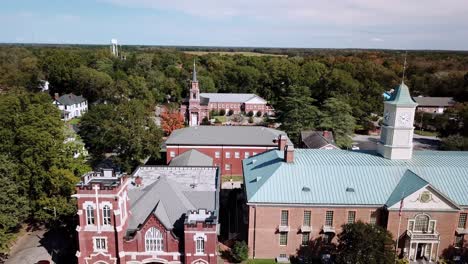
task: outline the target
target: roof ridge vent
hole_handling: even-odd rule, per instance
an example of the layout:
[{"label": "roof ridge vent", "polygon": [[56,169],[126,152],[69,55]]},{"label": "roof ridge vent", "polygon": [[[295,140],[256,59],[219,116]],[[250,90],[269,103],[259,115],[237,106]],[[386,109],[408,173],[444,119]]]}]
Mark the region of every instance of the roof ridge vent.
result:
[{"label": "roof ridge vent", "polygon": [[310,192],[311,191],[309,187],[305,186],[303,186],[302,189],[303,192]]},{"label": "roof ridge vent", "polygon": [[355,192],[354,188],[350,187],[347,187],[346,190],[346,192],[350,192],[354,193]]}]

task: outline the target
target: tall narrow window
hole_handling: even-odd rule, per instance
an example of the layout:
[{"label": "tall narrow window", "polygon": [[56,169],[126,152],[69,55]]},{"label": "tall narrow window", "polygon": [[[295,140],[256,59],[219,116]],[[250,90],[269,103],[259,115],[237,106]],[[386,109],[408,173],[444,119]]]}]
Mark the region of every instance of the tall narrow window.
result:
[{"label": "tall narrow window", "polygon": [[308,233],[302,233],[302,245],[304,246],[308,245],[310,238],[310,233],[306,232]]},{"label": "tall narrow window", "polygon": [[240,152],[235,152],[234,155],[235,153],[235,158],[238,159],[240,158]]},{"label": "tall narrow window", "polygon": [[281,213],[281,226],[288,226],[288,211],[286,210],[282,210]]},{"label": "tall narrow window", "polygon": [[229,152],[225,152],[225,158],[231,158],[231,153]]},{"label": "tall narrow window", "polygon": [[282,232],[284,233],[280,233],[280,242],[279,240],[280,246],[286,246],[287,244],[288,237],[287,239],[287,237],[288,233],[286,232]]},{"label": "tall narrow window", "polygon": [[334,212],[332,211],[326,211],[325,224],[325,226],[333,226],[333,216]]},{"label": "tall narrow window", "polygon": [[204,252],[204,238],[202,237],[198,237],[196,240],[196,253],[201,254],[205,253]]},{"label": "tall narrow window", "polygon": [[94,209],[92,205],[87,205],[86,210],[87,224],[90,225],[94,225],[95,223],[94,213]]},{"label": "tall narrow window", "polygon": [[216,151],[215,154],[215,158],[220,158],[221,154],[220,155],[220,151]]},{"label": "tall narrow window", "polygon": [[458,224],[458,228],[460,228],[465,229],[466,225],[467,218],[468,214],[466,213],[460,213]]},{"label": "tall narrow window", "polygon": [[94,247],[95,251],[103,251],[107,250],[106,243],[106,239],[104,238],[95,238],[94,243]]},{"label": "tall narrow window", "polygon": [[464,237],[464,235],[457,235],[455,238],[455,247],[463,247]]},{"label": "tall narrow window", "polygon": [[245,152],[244,155],[245,160],[246,159],[249,158],[249,152]]},{"label": "tall narrow window", "polygon": [[163,251],[164,247],[163,246],[163,238],[161,232],[157,229],[154,227],[152,227],[146,232],[145,237],[145,250],[148,252],[154,252]]},{"label": "tall narrow window", "polygon": [[230,171],[231,169],[231,164],[225,164],[225,170]]},{"label": "tall narrow window", "polygon": [[377,213],[376,211],[372,211],[370,215],[370,222],[368,223],[372,224],[376,224],[377,222]]},{"label": "tall narrow window", "polygon": [[311,222],[311,211],[304,211],[303,225],[306,226],[310,226]]},{"label": "tall narrow window", "polygon": [[355,223],[356,211],[348,211],[348,219],[347,223],[350,224],[351,224]]},{"label": "tall narrow window", "polygon": [[110,225],[111,223],[111,210],[109,206],[107,205],[106,204],[103,208],[103,224],[106,225]]}]

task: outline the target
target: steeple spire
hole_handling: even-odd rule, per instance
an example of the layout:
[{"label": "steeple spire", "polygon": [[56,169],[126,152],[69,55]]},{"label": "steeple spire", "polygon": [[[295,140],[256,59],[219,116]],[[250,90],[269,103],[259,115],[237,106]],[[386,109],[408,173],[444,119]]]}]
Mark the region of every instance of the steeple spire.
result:
[{"label": "steeple spire", "polygon": [[193,73],[192,82],[197,82],[197,78],[196,67],[195,59],[194,58],[193,67]]},{"label": "steeple spire", "polygon": [[405,52],[404,65],[402,77],[402,85],[404,82],[405,76],[407,64],[407,51]]}]

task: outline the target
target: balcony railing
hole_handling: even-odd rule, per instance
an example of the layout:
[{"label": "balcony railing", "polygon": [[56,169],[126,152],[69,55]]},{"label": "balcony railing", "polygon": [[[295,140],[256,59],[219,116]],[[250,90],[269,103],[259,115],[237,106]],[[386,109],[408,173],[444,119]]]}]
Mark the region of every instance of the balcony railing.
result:
[{"label": "balcony railing", "polygon": [[434,232],[431,233],[427,232],[426,233],[422,232],[413,232],[409,230],[407,230],[407,234],[410,238],[412,240],[439,240],[440,235],[439,234],[439,233],[434,231]]},{"label": "balcony railing", "polygon": [[456,233],[460,235],[464,235],[468,234],[468,229],[464,228],[466,229],[461,228],[457,228],[456,231]]},{"label": "balcony railing", "polygon": [[322,231],[325,233],[335,233],[335,228],[333,226],[325,225],[323,226],[322,227]]}]

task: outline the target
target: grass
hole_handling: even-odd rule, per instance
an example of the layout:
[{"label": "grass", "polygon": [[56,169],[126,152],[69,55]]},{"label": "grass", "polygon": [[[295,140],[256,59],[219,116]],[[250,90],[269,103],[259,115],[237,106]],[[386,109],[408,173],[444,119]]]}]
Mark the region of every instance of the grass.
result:
[{"label": "grass", "polygon": [[231,52],[209,51],[185,51],[183,52],[189,54],[194,55],[196,55],[200,56],[210,54],[229,55],[233,56],[234,55],[253,56],[266,56],[283,57],[287,57],[287,55],[277,54],[260,53],[254,52]]},{"label": "grass", "polygon": [[74,125],[76,125],[80,122],[80,118],[74,118],[72,119],[68,121],[67,120],[67,124]]},{"label": "grass", "polygon": [[439,135],[437,134],[439,133],[430,131],[426,131],[416,130],[415,128],[414,133],[422,136],[427,136],[436,137]]},{"label": "grass", "polygon": [[225,116],[215,116],[212,118],[217,119],[220,121],[222,122],[220,123],[225,123],[227,121],[227,117]]},{"label": "grass", "polygon": [[222,176],[222,182],[230,182],[231,178],[233,182],[237,181],[243,181],[243,176],[241,175],[226,175]]}]

